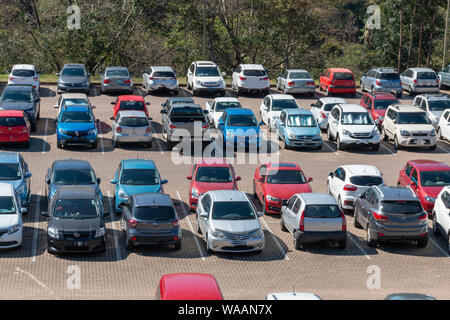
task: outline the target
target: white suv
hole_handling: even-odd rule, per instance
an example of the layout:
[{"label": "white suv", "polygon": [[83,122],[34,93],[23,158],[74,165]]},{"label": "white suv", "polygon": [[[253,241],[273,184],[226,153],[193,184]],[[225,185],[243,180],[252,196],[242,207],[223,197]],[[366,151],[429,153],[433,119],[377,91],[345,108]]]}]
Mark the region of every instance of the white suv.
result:
[{"label": "white suv", "polygon": [[270,82],[269,77],[266,70],[262,65],[254,64],[241,64],[233,71],[232,80],[232,88],[236,90],[238,96],[244,92],[254,92],[263,93],[267,96],[270,92]]},{"label": "white suv", "polygon": [[26,208],[22,208],[17,194],[12,184],[6,183],[0,183],[0,248],[13,248],[22,246],[23,240],[23,228],[22,213],[26,213]]},{"label": "white suv", "polygon": [[433,211],[433,231],[436,235],[439,231],[447,240],[447,249],[450,255],[450,186],[446,186],[437,197]]},{"label": "white suv", "polygon": [[187,75],[187,86],[189,90],[192,90],[194,97],[200,93],[206,93],[213,94],[220,93],[223,97],[225,94],[225,88],[226,86],[224,78],[226,74],[225,71],[221,73],[219,67],[215,63],[208,61],[196,61],[191,64],[188,70]]},{"label": "white suv", "polygon": [[353,209],[353,204],[356,197],[371,186],[378,186],[385,185],[381,172],[376,167],[367,165],[345,165],[338,168],[329,174],[327,180],[327,190],[338,202],[341,208],[345,210],[349,210]]},{"label": "white suv", "polygon": [[372,146],[372,151],[378,151],[380,144],[380,134],[377,128],[378,119],[375,122],[369,112],[362,106],[354,104],[337,104],[331,111],[329,116],[327,132],[328,140],[336,140],[338,150],[342,150],[344,146]]},{"label": "white suv", "polygon": [[285,109],[301,109],[297,102],[295,98],[291,95],[281,94],[274,94],[266,96],[261,104],[260,109],[260,113],[261,119],[269,128],[269,132],[276,128],[281,112]]},{"label": "white suv", "polygon": [[447,109],[442,115],[439,121],[437,131],[438,137],[443,140],[445,139],[446,140],[450,141],[450,109]]},{"label": "white suv", "polygon": [[438,141],[436,131],[433,126],[425,111],[411,105],[392,105],[388,107],[381,129],[382,133],[382,138],[386,141],[390,139],[394,141],[394,146],[397,150],[401,147],[427,147],[432,150],[436,149],[437,143]]},{"label": "white suv", "polygon": [[8,80],[8,85],[13,84],[24,84],[31,85],[35,88],[38,93],[39,91],[40,85],[39,72],[36,72],[36,69],[34,65],[27,65],[14,65],[10,73]]},{"label": "white suv", "polygon": [[413,105],[418,107],[427,113],[427,115],[432,122],[433,126],[437,129],[440,117],[444,112],[445,110],[450,108],[450,97],[446,95],[440,94],[436,94],[434,95],[430,94],[418,95],[414,100]]}]

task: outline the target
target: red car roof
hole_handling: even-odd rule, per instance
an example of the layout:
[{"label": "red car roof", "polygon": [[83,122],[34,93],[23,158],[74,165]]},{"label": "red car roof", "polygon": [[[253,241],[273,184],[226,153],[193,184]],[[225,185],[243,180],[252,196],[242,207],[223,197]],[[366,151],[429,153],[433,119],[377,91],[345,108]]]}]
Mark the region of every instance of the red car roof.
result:
[{"label": "red car roof", "polygon": [[267,170],[276,170],[280,169],[287,170],[301,170],[300,166],[298,164],[291,162],[275,162],[271,163],[266,163],[265,165],[267,166]]},{"label": "red car roof", "polygon": [[199,166],[231,166],[231,165],[227,159],[215,158],[201,158],[203,159],[195,160],[197,161],[195,163]]},{"label": "red car roof", "polygon": [[330,71],[334,73],[337,72],[347,73],[351,73],[353,72],[349,69],[345,68],[329,68]]},{"label": "red car roof", "polygon": [[24,111],[14,110],[0,110],[0,117],[23,117],[24,115]]},{"label": "red car roof", "polygon": [[180,273],[176,274],[167,274],[162,276],[159,284],[160,288],[161,300],[223,300],[223,297],[219,287],[214,277],[210,274],[190,273]]},{"label": "red car roof", "polygon": [[410,163],[418,169],[422,170],[445,171],[450,170],[450,166],[443,162],[432,160],[413,160],[408,162]]},{"label": "red car roof", "polygon": [[372,96],[375,100],[380,99],[386,99],[397,100],[397,98],[393,95],[389,93],[376,93],[374,94],[370,93],[366,93],[367,95]]},{"label": "red car roof", "polygon": [[144,98],[142,96],[136,95],[123,95],[118,97],[118,101],[144,101]]}]

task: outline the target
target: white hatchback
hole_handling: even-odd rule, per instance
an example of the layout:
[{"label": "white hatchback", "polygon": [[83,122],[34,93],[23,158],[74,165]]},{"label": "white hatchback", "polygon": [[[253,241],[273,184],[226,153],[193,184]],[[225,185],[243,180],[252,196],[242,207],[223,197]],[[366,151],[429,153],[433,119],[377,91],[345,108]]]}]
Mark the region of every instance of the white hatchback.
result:
[{"label": "white hatchback", "polygon": [[269,128],[269,132],[276,128],[279,119],[282,111],[286,109],[300,109],[299,105],[295,98],[291,95],[283,94],[273,94],[265,97],[262,102],[260,108],[260,113],[261,119]]},{"label": "white hatchback", "polygon": [[241,64],[233,71],[232,80],[232,88],[236,90],[238,96],[244,92],[252,92],[268,94],[270,93],[270,81],[267,72],[263,66],[259,64]]},{"label": "white hatchback", "polygon": [[22,214],[27,212],[26,208],[22,208],[16,192],[12,184],[6,183],[0,183],[0,249],[5,249],[18,247],[22,246],[23,240],[23,227]]},{"label": "white hatchback", "polygon": [[437,198],[435,204],[432,215],[433,221],[433,231],[436,235],[438,232],[442,234],[447,241],[447,250],[450,255],[450,186],[446,186],[440,193]]},{"label": "white hatchback", "polygon": [[36,69],[34,65],[28,65],[24,64],[22,65],[14,65],[10,73],[8,80],[8,85],[12,85],[16,84],[17,85],[22,84],[31,85],[35,88],[38,93],[39,91],[40,85],[39,72],[36,72]]}]

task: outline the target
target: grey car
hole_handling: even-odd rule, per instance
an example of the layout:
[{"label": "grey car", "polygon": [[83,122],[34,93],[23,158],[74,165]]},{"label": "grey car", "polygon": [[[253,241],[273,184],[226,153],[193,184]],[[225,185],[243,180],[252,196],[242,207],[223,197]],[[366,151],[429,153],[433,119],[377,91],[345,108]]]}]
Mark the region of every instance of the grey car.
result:
[{"label": "grey car", "polygon": [[100,74],[101,86],[101,93],[112,92],[125,92],[131,94],[133,93],[133,89],[134,87],[131,75],[127,67],[108,67]]},{"label": "grey car", "polygon": [[90,100],[89,99],[86,94],[82,93],[65,93],[61,95],[60,95],[58,99],[58,103],[54,105],[54,108],[58,110],[58,116],[64,106],[73,105],[86,105],[93,109],[95,106],[91,104]]},{"label": "grey car", "polygon": [[179,224],[179,220],[171,198],[169,195],[158,193],[147,193],[143,194],[131,195],[123,207],[121,222],[121,228],[125,235],[126,250],[131,250],[140,245],[174,245],[175,250],[181,250],[182,229]]},{"label": "grey car", "polygon": [[162,104],[161,103],[162,108],[168,112],[170,111],[173,105],[178,104],[194,104],[195,102],[192,98],[180,97],[173,97],[175,98],[170,98],[166,100],[167,101]]},{"label": "grey car", "polygon": [[76,186],[66,186],[59,189],[48,205],[48,212],[42,212],[43,217],[48,217],[47,238],[47,251],[52,254],[56,253],[73,252],[106,252],[106,237],[105,216],[109,215],[109,212],[105,212],[101,201],[92,188]]},{"label": "grey car", "polygon": [[57,90],[58,94],[65,92],[83,92],[89,95],[90,89],[90,81],[91,73],[87,72],[84,64],[65,64],[62,69],[60,73],[55,74],[59,77],[57,84]]},{"label": "grey car", "polygon": [[402,85],[398,71],[396,69],[388,68],[376,68],[369,71],[361,77],[360,87],[362,92],[369,91],[373,93],[380,92],[390,92],[396,95],[397,98],[401,98],[403,91]]},{"label": "grey car", "polygon": [[450,109],[450,98],[448,95],[438,94],[425,94],[415,97],[413,104],[426,112],[428,117],[432,122],[435,129],[437,129],[440,119],[445,110]]},{"label": "grey car", "polygon": [[401,240],[406,240],[417,241],[417,247],[426,247],[429,238],[428,229],[428,217],[419,200],[410,188],[400,187],[374,186],[369,188],[360,195],[356,197],[354,204],[354,227],[365,229],[367,234],[367,245],[374,248],[380,241]]},{"label": "grey car", "polygon": [[244,192],[235,190],[220,190],[216,191],[209,191],[199,198],[196,214],[197,228],[197,233],[205,235],[206,247],[207,253],[218,252],[254,252],[258,253],[263,250],[265,241],[264,234],[258,218],[263,216],[262,212],[257,212],[247,196]]},{"label": "grey car", "polygon": [[285,71],[278,76],[276,88],[286,94],[291,93],[305,93],[310,95],[308,96],[314,96],[315,92],[315,83],[312,77],[308,71],[300,69],[291,69]]},{"label": "grey car", "polygon": [[301,249],[304,244],[314,242],[326,240],[337,242],[340,249],[345,249],[347,236],[346,227],[346,219],[336,200],[330,194],[303,193],[293,195],[281,209],[281,216],[280,223],[282,231],[289,231],[293,236],[294,245],[296,249]]},{"label": "grey car", "polygon": [[26,113],[31,125],[31,131],[36,131],[37,127],[37,123],[40,118],[40,102],[41,100],[36,90],[30,85],[7,85],[4,89],[2,94],[0,98],[0,110],[18,110],[23,111]]},{"label": "grey car", "polygon": [[446,66],[441,72],[438,73],[438,77],[440,89],[445,89],[450,86],[450,65]]},{"label": "grey car", "polygon": [[110,118],[113,120],[112,127],[112,138],[114,147],[118,147],[120,144],[129,143],[141,143],[150,148],[152,147],[152,139],[151,118],[147,118],[145,112],[141,111],[119,111],[116,118]]},{"label": "grey car", "polygon": [[401,82],[404,90],[408,91],[411,96],[418,93],[439,93],[439,81],[436,74],[434,70],[427,68],[408,68],[401,76]]}]

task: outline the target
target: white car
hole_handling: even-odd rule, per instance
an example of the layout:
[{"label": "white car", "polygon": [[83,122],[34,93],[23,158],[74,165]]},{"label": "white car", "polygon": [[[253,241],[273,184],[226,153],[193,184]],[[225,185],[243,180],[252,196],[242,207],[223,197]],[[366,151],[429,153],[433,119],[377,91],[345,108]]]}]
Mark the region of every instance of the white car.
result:
[{"label": "white car", "polygon": [[39,72],[37,72],[35,66],[33,65],[21,64],[23,65],[14,65],[10,73],[8,80],[8,85],[20,84],[24,84],[31,85],[35,88],[37,92],[39,92],[40,86]]},{"label": "white car", "polygon": [[327,190],[338,202],[341,208],[345,210],[352,210],[355,198],[371,186],[381,186],[385,184],[382,174],[376,167],[368,165],[345,165],[338,168],[329,174],[327,180]]},{"label": "white car", "polygon": [[284,292],[280,293],[270,293],[266,298],[266,300],[323,300],[317,295],[312,293],[300,292]]},{"label": "white car", "polygon": [[443,113],[439,120],[438,125],[437,132],[438,136],[440,139],[450,141],[450,109],[446,109]]},{"label": "white car", "polygon": [[219,68],[214,62],[206,61],[194,61],[190,66],[187,72],[187,86],[188,90],[192,90],[194,96],[195,96],[201,93],[215,94],[218,93],[224,96],[225,92],[226,84],[224,78],[226,74],[225,71],[221,73]]},{"label": "white car", "polygon": [[427,113],[428,118],[432,121],[434,128],[437,129],[439,121],[442,115],[445,110],[450,108],[450,98],[448,95],[438,94],[425,94],[417,96],[414,100],[413,105],[418,107]]},{"label": "white car", "polygon": [[238,96],[244,92],[252,92],[263,93],[266,95],[270,93],[270,81],[267,72],[263,66],[259,64],[240,64],[237,68],[233,70],[232,79],[232,89],[236,90]]},{"label": "white car", "polygon": [[337,149],[342,150],[344,146],[371,146],[373,151],[378,151],[380,144],[380,133],[377,127],[378,120],[374,121],[371,115],[364,107],[354,104],[337,104],[332,110],[329,115],[327,132],[328,140],[330,141],[335,140],[337,143]]},{"label": "white car", "polygon": [[22,214],[27,212],[27,210],[21,206],[18,196],[12,184],[6,183],[0,183],[0,248],[5,249],[18,247],[22,246],[23,240],[23,227]]},{"label": "white car", "polygon": [[225,109],[234,108],[242,108],[241,104],[237,98],[225,97],[219,97],[211,101],[206,101],[206,109],[208,112],[208,117],[211,123],[213,124],[214,128],[218,128],[219,121],[222,116]]},{"label": "white car", "polygon": [[286,109],[301,109],[297,102],[295,98],[291,95],[281,94],[273,94],[265,97],[262,102],[260,108],[260,112],[261,120],[269,127],[269,131],[271,131],[277,127],[277,124],[282,111]]},{"label": "white car", "polygon": [[446,186],[440,193],[437,198],[435,204],[432,215],[433,221],[433,231],[436,235],[439,231],[447,240],[447,249],[450,255],[450,186]]},{"label": "white car", "polygon": [[179,89],[179,83],[176,74],[171,67],[167,66],[153,66],[143,71],[143,87],[149,94],[153,91],[164,89],[166,89],[173,92],[174,95],[178,95]]},{"label": "white car", "polygon": [[328,125],[328,118],[331,111],[335,105],[340,104],[349,104],[346,100],[342,98],[320,98],[315,104],[311,104],[311,111],[316,122],[322,130],[326,130]]}]

